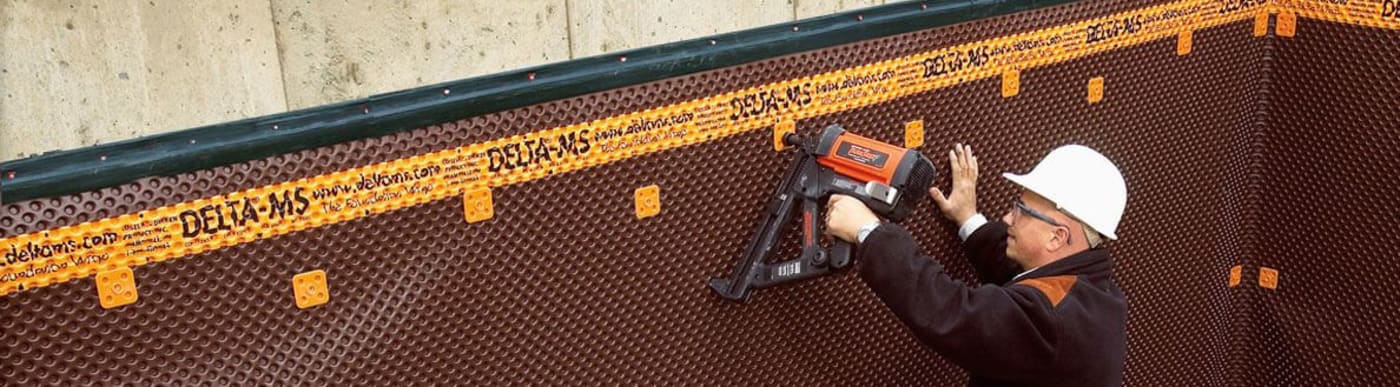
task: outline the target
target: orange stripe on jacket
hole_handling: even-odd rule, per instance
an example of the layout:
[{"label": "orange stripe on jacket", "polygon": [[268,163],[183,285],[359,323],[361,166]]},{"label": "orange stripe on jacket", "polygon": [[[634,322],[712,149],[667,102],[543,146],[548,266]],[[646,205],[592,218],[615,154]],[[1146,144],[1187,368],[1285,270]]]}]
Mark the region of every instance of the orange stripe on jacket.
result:
[{"label": "orange stripe on jacket", "polygon": [[1043,293],[1051,303],[1052,307],[1056,307],[1064,298],[1077,281],[1077,276],[1073,275],[1061,275],[1024,280],[1016,283],[1018,285],[1025,285],[1033,287]]}]

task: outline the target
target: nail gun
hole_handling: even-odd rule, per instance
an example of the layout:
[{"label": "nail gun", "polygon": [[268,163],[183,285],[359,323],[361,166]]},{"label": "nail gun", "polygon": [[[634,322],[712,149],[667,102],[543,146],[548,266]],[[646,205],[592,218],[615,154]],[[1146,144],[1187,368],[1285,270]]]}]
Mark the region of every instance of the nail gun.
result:
[{"label": "nail gun", "polygon": [[[922,199],[937,174],[931,161],[917,151],[888,144],[850,133],[838,125],[830,125],[816,138],[805,138],[794,133],[786,134],[782,140],[786,145],[797,148],[797,154],[773,196],[758,232],[752,239],[745,255],[729,278],[711,278],[710,287],[724,299],[745,302],[753,290],[820,276],[848,266],[851,260],[852,245],[838,239],[827,249],[818,242],[825,224],[820,213],[831,194],[842,194],[857,198],[878,215],[895,222],[902,221]],[[802,248],[799,258],[773,263],[764,262],[777,243],[798,209],[799,202],[802,221]]]}]

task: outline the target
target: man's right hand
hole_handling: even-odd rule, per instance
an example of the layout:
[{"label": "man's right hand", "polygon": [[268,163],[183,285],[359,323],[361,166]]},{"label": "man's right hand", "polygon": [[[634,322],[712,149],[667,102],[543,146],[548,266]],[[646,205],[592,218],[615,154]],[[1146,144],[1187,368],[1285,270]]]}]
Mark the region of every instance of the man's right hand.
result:
[{"label": "man's right hand", "polygon": [[963,144],[956,144],[953,150],[949,152],[949,158],[952,174],[952,188],[950,194],[945,196],[943,192],[937,187],[930,188],[929,193],[936,204],[947,218],[961,225],[977,213],[976,198],[976,182],[978,175],[978,169],[977,158],[973,156],[971,147]]}]

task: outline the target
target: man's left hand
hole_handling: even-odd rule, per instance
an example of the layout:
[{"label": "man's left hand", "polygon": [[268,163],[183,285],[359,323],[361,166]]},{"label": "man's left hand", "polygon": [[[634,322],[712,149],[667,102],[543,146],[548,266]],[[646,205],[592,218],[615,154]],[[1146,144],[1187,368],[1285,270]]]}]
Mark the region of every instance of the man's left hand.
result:
[{"label": "man's left hand", "polygon": [[831,195],[826,208],[827,221],[826,233],[832,236],[853,244],[859,243],[857,234],[861,226],[879,221],[878,217],[860,200],[844,195]]}]

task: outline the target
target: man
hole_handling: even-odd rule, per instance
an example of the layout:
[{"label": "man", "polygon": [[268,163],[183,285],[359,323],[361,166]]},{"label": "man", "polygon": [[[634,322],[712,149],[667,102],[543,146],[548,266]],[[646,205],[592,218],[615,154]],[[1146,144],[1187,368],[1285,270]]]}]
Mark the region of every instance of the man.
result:
[{"label": "man", "polygon": [[972,374],[969,385],[1121,386],[1126,344],[1125,322],[1127,310],[1125,297],[1112,279],[1109,252],[1100,246],[1104,238],[1112,239],[1126,204],[1126,185],[1117,167],[1098,152],[1076,144],[1053,149],[1028,175],[1002,174],[1024,190],[1001,222],[988,222],[976,209],[977,160],[970,146],[957,145],[949,154],[953,183],[949,196],[935,187],[928,191],[944,215],[958,224],[964,250],[983,285],[971,288],[949,278],[937,260],[920,255],[915,240],[898,225],[882,222],[857,199],[834,195],[828,204],[828,234],[858,245],[856,256],[861,276],[874,292],[922,343]]}]

